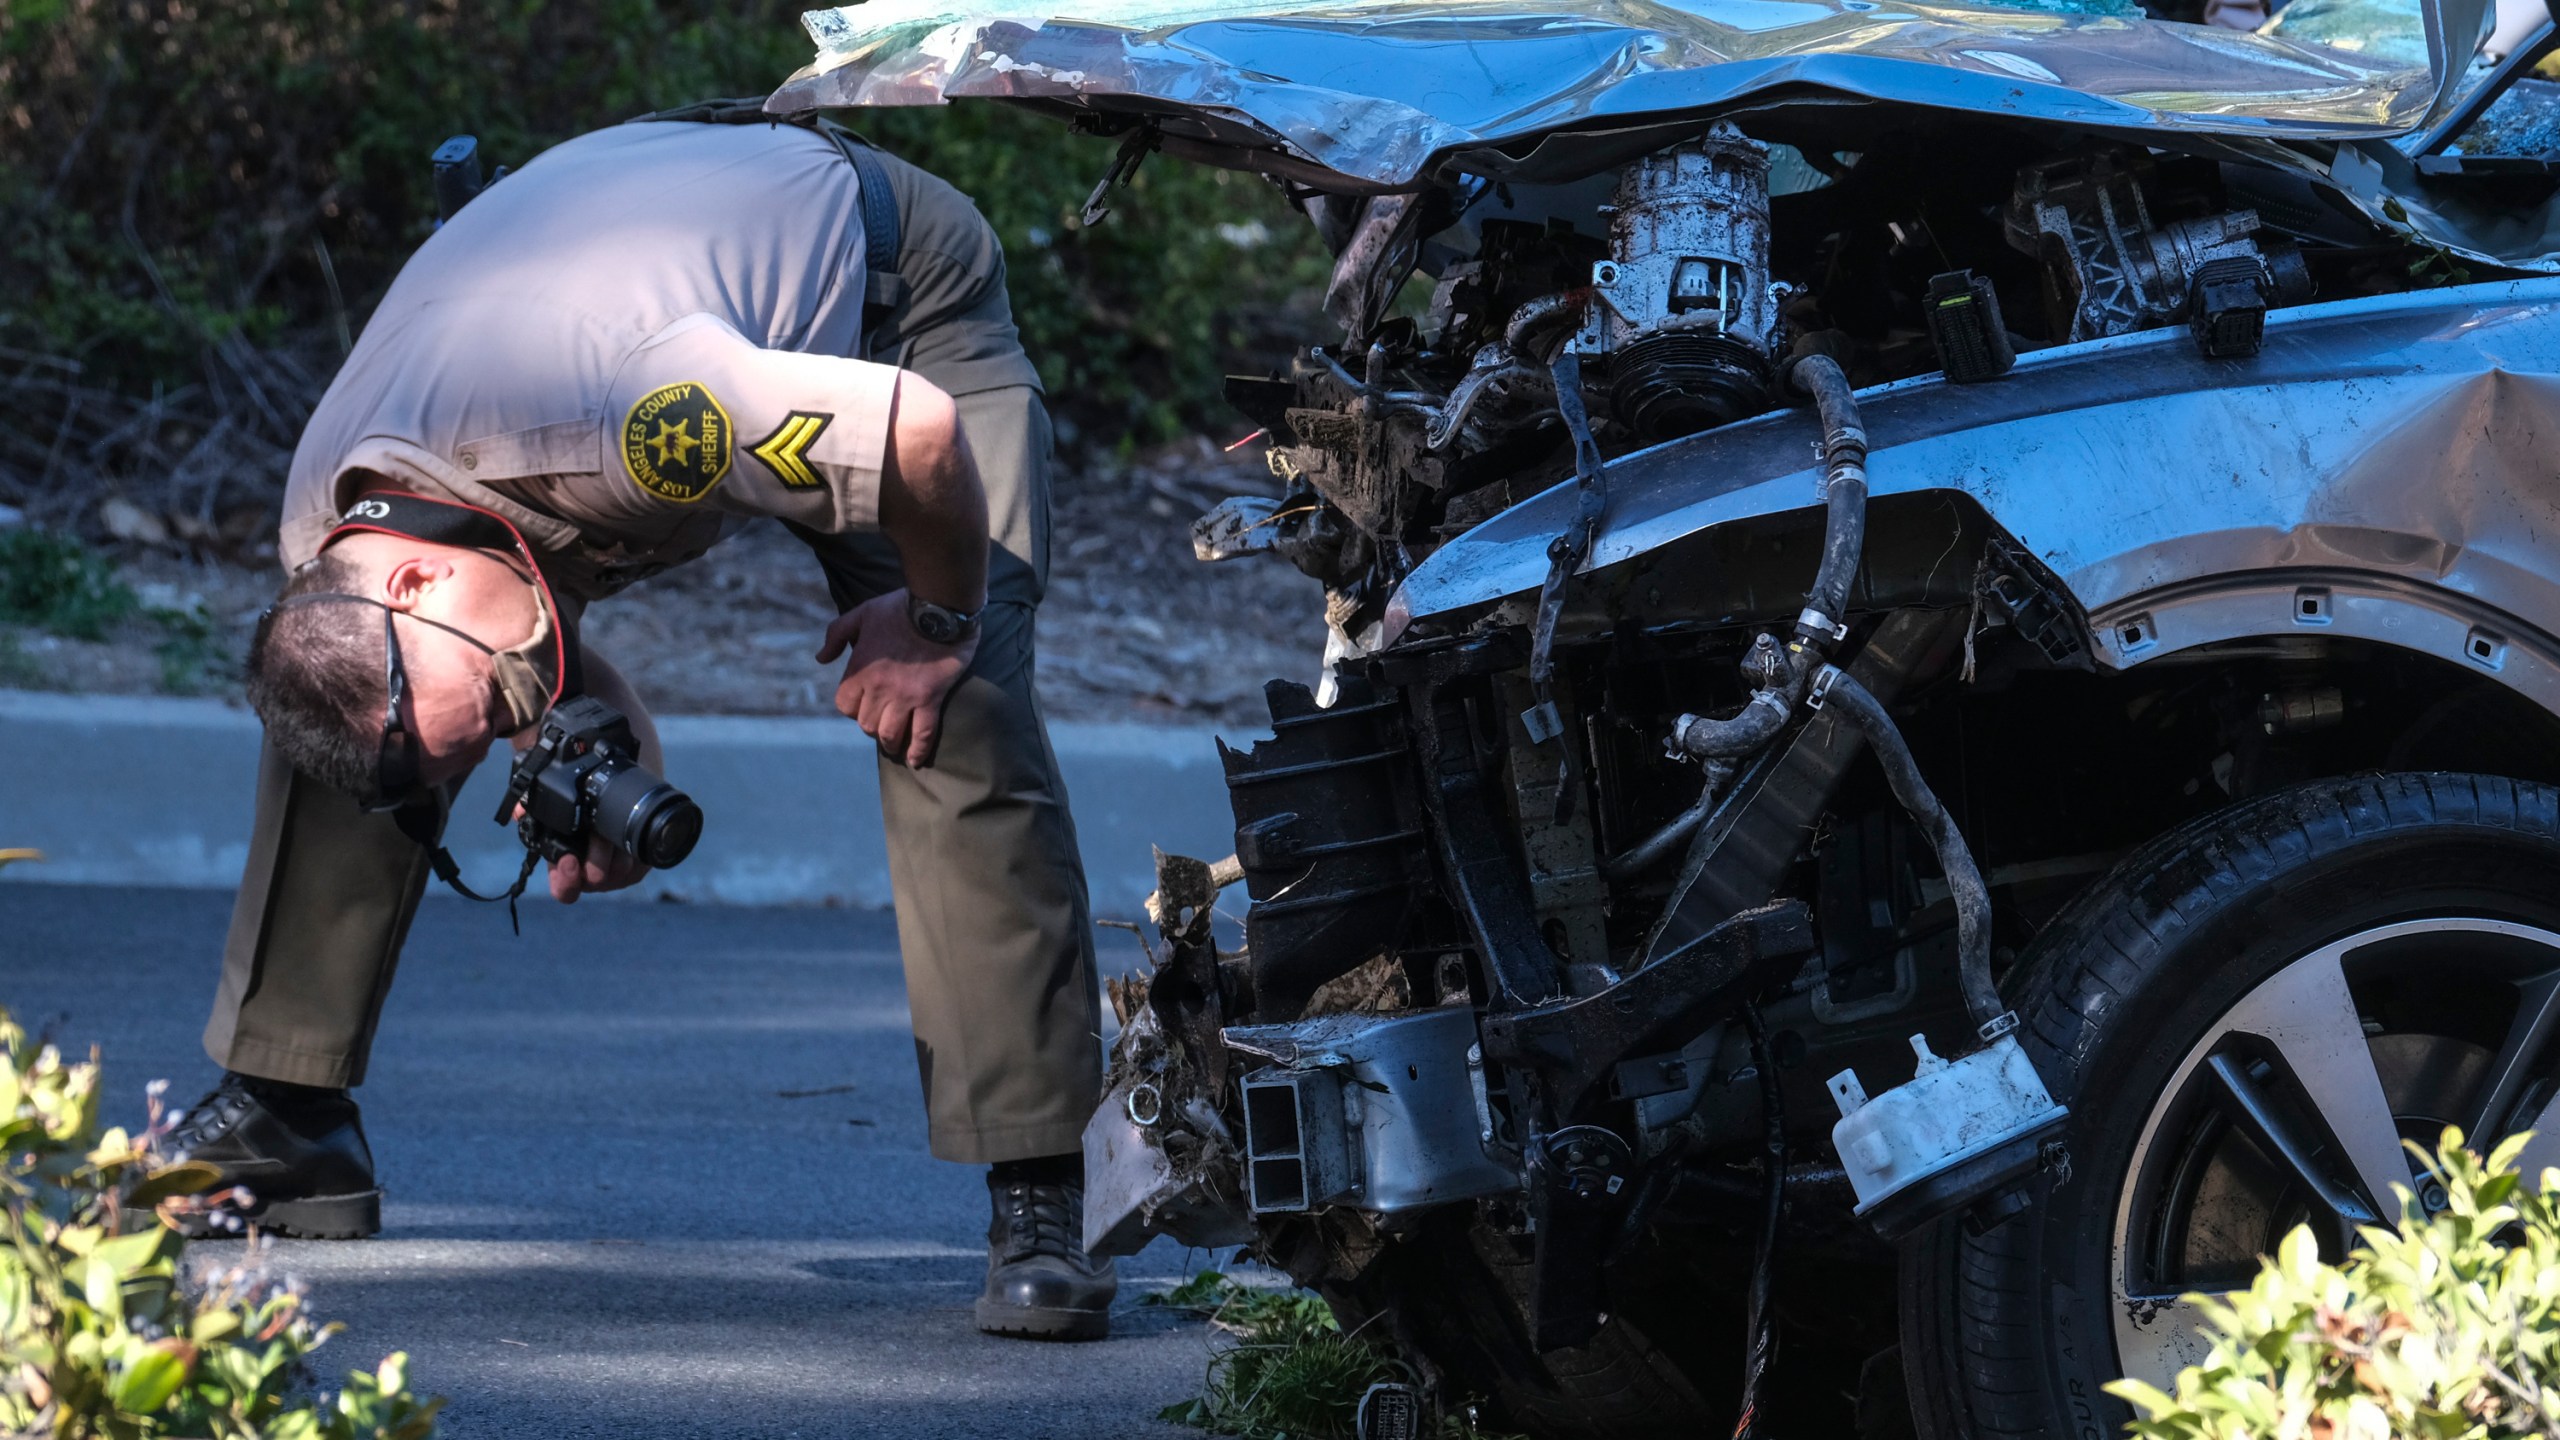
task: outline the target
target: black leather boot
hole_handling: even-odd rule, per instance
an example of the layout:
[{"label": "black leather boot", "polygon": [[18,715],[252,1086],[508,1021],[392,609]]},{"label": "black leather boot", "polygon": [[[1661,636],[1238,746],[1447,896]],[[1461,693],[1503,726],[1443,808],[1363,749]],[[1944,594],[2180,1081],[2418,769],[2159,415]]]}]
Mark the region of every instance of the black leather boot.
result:
[{"label": "black leather boot", "polygon": [[1108,1335],[1109,1309],[1118,1287],[1113,1261],[1093,1262],[1082,1249],[1082,1186],[1054,1169],[1058,1161],[996,1166],[987,1177],[993,1205],[988,1272],[983,1292],[976,1304],[977,1326],[986,1333],[1025,1338],[1070,1341],[1098,1340]]},{"label": "black leather boot", "polygon": [[380,1195],[357,1106],[347,1092],[281,1084],[227,1072],[221,1082],[179,1120],[168,1147],[179,1157],[213,1164],[223,1173],[220,1188],[237,1187],[249,1193],[249,1202],[184,1217],[182,1232],[199,1239],[240,1235],[248,1225],[279,1235],[316,1239],[354,1239],[372,1236],[380,1230]]}]

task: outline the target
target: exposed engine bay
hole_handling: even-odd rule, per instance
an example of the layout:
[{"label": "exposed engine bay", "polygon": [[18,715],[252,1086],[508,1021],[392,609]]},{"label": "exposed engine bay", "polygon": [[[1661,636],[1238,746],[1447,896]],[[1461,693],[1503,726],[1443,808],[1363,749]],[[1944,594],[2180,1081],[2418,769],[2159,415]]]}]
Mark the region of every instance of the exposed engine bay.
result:
[{"label": "exposed engine bay", "polygon": [[1573,185],[1471,184],[1414,195],[1299,197],[1340,256],[1325,302],[1345,340],[1303,350],[1286,376],[1231,380],[1230,397],[1269,437],[1272,466],[1293,488],[1276,507],[1244,502],[1195,531],[1204,559],[1271,547],[1328,586],[1337,657],[1374,645],[1387,594],[1442,540],[1573,473],[1572,438],[1558,408],[1552,358],[1575,357],[1592,438],[1604,460],[1798,402],[1775,378],[1791,355],[1828,354],[1858,388],[1939,372],[1963,383],[1991,380],[2040,347],[2184,326],[2203,355],[2236,359],[2257,353],[2271,308],[2403,288],[2428,249],[2364,223],[2260,171],[2114,145],[2038,154],[2011,132],[1950,130],[1875,138],[1863,154],[1765,143],[1722,121],[1703,135]]},{"label": "exposed engine bay", "polygon": [[[1611,1318],[1645,1312],[1644,1266],[1719,1269],[1751,1415],[1773,1346],[1775,1256],[1816,1236],[1817,1272],[1878,1267],[1886,1243],[1953,1214],[1992,1226],[2071,1166],[2058,1105],[2019,1044],[1995,976],[2082,881],[2189,808],[2295,767],[2287,739],[2335,724],[2309,655],[2267,654],[2213,719],[2175,701],[2096,697],[2091,623],[2037,558],[1967,511],[1870,510],[1859,391],[1921,376],[1989,386],[2039,349],[2169,329],[2203,361],[2244,366],[2266,345],[2268,315],[2313,299],[2402,289],[2425,250],[2227,165],[2109,144],[2042,152],[2006,132],[1879,138],[1862,154],[1766,143],[1723,121],[1584,183],[1301,198],[1341,256],[1326,300],[1346,339],[1303,350],[1287,375],[1232,380],[1230,397],[1264,429],[1286,498],[1232,500],[1194,528],[1202,559],[1273,551],[1326,585],[1330,631],[1319,686],[1272,685],[1273,738],[1225,756],[1238,827],[1232,862],[1163,861],[1156,973],[1116,996],[1124,1026],[1107,1102],[1088,1134],[1090,1243],[1108,1252],[1161,1232],[1193,1245],[1246,1244],[1354,1314],[1386,1315],[1424,1360],[1473,1354],[1442,1400],[1548,1356],[1608,1347]],[[1823,479],[1812,509],[1606,584],[1583,575],[1616,458],[1791,407]],[[1537,593],[1413,622],[1393,609],[1398,588],[1446,539],[1557,484],[1578,496]],[[2045,689],[2128,741],[2149,720],[2212,730],[2230,758],[2209,792],[2174,764],[2099,777],[2040,738],[1966,731],[1964,697]],[[2080,800],[1976,857],[1930,772],[2023,762],[2072,781]],[[1460,1281],[1498,1284],[1519,1320],[1517,1354],[1414,1310],[1411,1294]],[[1871,1299],[1804,1300],[1866,1346],[1891,1338]],[[1222,950],[1209,920],[1220,887],[1250,892],[1243,950]]]}]

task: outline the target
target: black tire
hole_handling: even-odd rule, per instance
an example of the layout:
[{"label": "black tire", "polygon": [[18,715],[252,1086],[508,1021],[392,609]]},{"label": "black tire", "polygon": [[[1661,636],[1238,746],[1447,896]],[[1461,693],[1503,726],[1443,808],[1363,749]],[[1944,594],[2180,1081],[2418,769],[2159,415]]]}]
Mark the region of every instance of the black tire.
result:
[{"label": "black tire", "polygon": [[[1952,1219],[1914,1236],[1902,1252],[1902,1349],[1917,1430],[1927,1440],[2115,1436],[2130,1415],[2100,1387],[2120,1374],[2115,1309],[2116,1219],[2136,1152],[2180,1065],[2231,1008],[2296,959],[2378,927],[2460,915],[2560,931],[2560,790],[2498,777],[2407,774],[2320,781],[2243,803],[2160,837],[2075,901],[2038,940],[2007,986],[2023,1021],[2022,1040],[2058,1098],[2070,1106],[2068,1174],[2039,1178],[2028,1210],[1978,1236]],[[2415,1124],[2395,1098],[2394,1119]]]},{"label": "black tire", "polygon": [[1489,1429],[1518,1431],[1538,1440],[1661,1440],[1711,1433],[1731,1420],[1692,1385],[1683,1372],[1627,1315],[1612,1315],[1589,1344],[1539,1355],[1529,1343],[1527,1321],[1530,1266],[1524,1243],[1475,1220],[1471,1211],[1435,1219],[1421,1234],[1389,1251],[1353,1288],[1353,1310],[1362,1316],[1392,1311],[1399,1334],[1441,1372],[1448,1400],[1486,1402]]}]

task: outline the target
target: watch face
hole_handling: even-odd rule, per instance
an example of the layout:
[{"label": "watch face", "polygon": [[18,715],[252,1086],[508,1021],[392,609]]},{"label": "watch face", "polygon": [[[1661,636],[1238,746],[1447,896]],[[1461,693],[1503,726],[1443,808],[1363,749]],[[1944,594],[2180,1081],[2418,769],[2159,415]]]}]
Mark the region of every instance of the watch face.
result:
[{"label": "watch face", "polygon": [[926,604],[917,606],[911,617],[912,624],[920,637],[937,644],[948,644],[956,640],[960,627],[956,617],[941,607]]}]

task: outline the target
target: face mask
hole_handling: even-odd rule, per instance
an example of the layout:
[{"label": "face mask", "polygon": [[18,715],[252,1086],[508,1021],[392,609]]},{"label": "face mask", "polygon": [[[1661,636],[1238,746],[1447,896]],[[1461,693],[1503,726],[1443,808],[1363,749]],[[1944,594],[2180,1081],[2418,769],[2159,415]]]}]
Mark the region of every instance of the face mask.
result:
[{"label": "face mask", "polygon": [[491,658],[493,680],[504,712],[502,733],[509,735],[536,725],[549,710],[559,689],[557,673],[546,673],[558,654],[547,598],[536,585],[537,620],[530,636],[518,645],[499,651],[480,646]]}]

